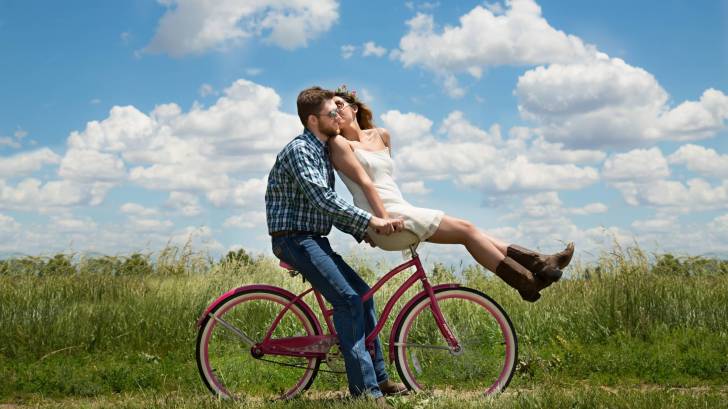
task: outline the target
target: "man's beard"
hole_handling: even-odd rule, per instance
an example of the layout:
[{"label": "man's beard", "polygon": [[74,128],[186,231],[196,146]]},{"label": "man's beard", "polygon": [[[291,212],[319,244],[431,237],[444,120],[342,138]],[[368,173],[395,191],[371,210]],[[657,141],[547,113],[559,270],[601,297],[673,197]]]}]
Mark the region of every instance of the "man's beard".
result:
[{"label": "man's beard", "polygon": [[340,131],[339,127],[325,125],[323,122],[319,122],[318,126],[318,130],[321,134],[325,135],[330,138],[332,138],[338,135]]}]

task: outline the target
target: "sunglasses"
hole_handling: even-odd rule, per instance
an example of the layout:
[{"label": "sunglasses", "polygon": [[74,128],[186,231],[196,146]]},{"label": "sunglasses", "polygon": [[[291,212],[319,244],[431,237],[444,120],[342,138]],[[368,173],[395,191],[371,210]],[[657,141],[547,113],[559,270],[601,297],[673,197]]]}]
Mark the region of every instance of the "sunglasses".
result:
[{"label": "sunglasses", "polygon": [[335,119],[337,115],[340,115],[341,110],[340,108],[336,108],[324,114],[318,114],[316,115],[320,117],[325,115],[332,119]]}]

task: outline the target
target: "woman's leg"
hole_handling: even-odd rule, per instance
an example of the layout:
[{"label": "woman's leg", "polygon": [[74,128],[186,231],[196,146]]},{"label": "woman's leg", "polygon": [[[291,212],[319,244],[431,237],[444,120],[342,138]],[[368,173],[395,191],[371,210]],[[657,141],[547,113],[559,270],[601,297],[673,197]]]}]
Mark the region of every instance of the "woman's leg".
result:
[{"label": "woman's leg", "polygon": [[512,287],[516,289],[524,300],[533,302],[540,298],[539,290],[546,285],[530,271],[511,258],[506,256],[493,242],[470,222],[448,216],[444,216],[437,230],[427,241],[435,243],[448,244],[462,244],[478,263],[490,270]]},{"label": "woman's leg", "polygon": [[499,264],[505,257],[508,245],[493,239],[479,230],[470,222],[445,215],[435,233],[426,240],[429,242],[444,244],[462,244],[479,264],[494,272]]}]

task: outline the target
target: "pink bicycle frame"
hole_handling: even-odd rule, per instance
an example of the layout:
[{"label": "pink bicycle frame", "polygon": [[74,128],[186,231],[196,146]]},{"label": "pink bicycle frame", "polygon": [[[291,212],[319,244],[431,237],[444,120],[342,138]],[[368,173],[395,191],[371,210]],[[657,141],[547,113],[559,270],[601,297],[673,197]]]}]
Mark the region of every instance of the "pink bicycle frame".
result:
[{"label": "pink bicycle frame", "polygon": [[[324,357],[328,348],[336,342],[336,332],[332,321],[333,309],[329,309],[320,293],[312,287],[294,297],[279,313],[264,338],[257,346],[264,353],[310,357]],[[429,297],[431,301],[429,306],[439,329],[451,349],[457,350],[460,346],[445,321],[435,296],[435,291],[440,288],[457,288],[460,284],[446,284],[433,287],[429,282],[424,269],[417,253],[413,251],[413,258],[393,269],[383,277],[366,293],[362,297],[363,302],[369,300],[387,282],[402,271],[413,266],[417,269],[390,298],[386,304],[375,328],[366,338],[365,343],[369,349],[373,346],[374,340],[382,330],[394,306],[404,293],[418,281],[422,282],[424,290],[413,297],[398,316],[395,325],[403,318],[403,314],[411,304],[425,296]],[[284,315],[292,305],[296,304],[312,291],[325,320],[330,335],[309,336],[271,339],[273,333]],[[394,355],[394,334],[391,333],[389,347],[390,361]]]}]

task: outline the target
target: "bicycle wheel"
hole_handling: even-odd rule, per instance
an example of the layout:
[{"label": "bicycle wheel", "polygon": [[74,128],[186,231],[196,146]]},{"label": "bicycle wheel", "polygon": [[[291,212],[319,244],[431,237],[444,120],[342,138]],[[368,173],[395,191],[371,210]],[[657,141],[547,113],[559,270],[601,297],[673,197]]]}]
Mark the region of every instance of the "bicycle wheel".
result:
[{"label": "bicycle wheel", "polygon": [[[217,305],[211,312],[217,319],[210,318],[210,313],[203,321],[198,332],[196,351],[196,358],[199,372],[205,384],[214,394],[224,398],[236,399],[246,395],[272,399],[279,398],[288,399],[307,389],[312,383],[319,369],[320,359],[314,358],[264,355],[261,360],[253,357],[250,346],[243,341],[229,326],[233,327],[246,335],[256,343],[262,341],[277,315],[291,300],[286,294],[270,290],[252,289],[234,294]],[[286,312],[272,335],[271,339],[294,336],[319,335],[315,319],[295,303]]]},{"label": "bicycle wheel", "polygon": [[460,395],[474,392],[490,394],[504,390],[513,376],[517,359],[517,338],[511,322],[503,309],[491,298],[479,291],[464,287],[436,290],[435,295],[447,324],[463,349],[456,353],[451,352],[435,321],[429,296],[424,296],[410,306],[395,330],[395,362],[399,375],[409,388],[416,391],[430,391],[437,394],[454,392]]}]

